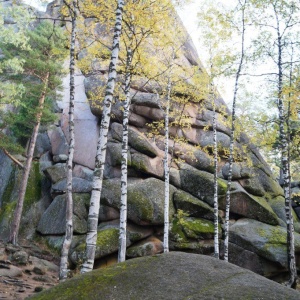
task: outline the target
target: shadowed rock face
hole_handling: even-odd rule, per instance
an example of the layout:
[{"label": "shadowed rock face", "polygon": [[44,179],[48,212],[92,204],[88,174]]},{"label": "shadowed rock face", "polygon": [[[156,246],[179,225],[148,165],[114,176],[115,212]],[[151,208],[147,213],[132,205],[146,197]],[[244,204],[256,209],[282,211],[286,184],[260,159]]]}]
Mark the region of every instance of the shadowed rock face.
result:
[{"label": "shadowed rock face", "polygon": [[[284,205],[283,192],[269,168],[255,147],[243,133],[235,141],[236,152],[233,173],[231,212],[232,235],[230,235],[231,261],[238,265],[270,277],[286,271],[286,255]],[[213,161],[210,155],[213,141],[212,124],[212,104],[207,100],[197,101],[192,99],[180,110],[189,120],[190,126],[186,128],[170,127],[170,147],[174,156],[171,163],[170,178],[170,220],[172,227],[170,233],[170,250],[184,251],[202,254],[213,254],[213,213]],[[147,134],[150,130],[148,124],[163,120],[164,114],[160,107],[164,99],[159,99],[154,91],[144,86],[145,78],[138,78],[133,81],[131,88],[132,99],[130,120],[128,161],[129,173],[128,196],[128,223],[134,229],[127,241],[129,257],[135,257],[162,252],[164,184],[163,179],[163,167],[164,147],[162,134],[149,138]],[[32,236],[35,230],[41,235],[57,250],[61,247],[64,230],[63,218],[65,206],[64,194],[66,189],[65,170],[68,136],[68,88],[69,78],[65,77],[64,84],[63,99],[57,104],[61,111],[58,115],[60,122],[49,127],[47,133],[49,140],[43,144],[45,137],[40,135],[40,144],[44,145],[38,154],[42,179],[42,199],[31,199],[35,209],[25,210],[25,220],[34,220],[26,237]],[[87,225],[85,220],[88,213],[88,199],[91,186],[101,114],[101,98],[91,101],[87,96],[106,83],[106,69],[99,69],[102,75],[82,74],[79,69],[75,81],[75,137],[76,141],[73,173],[74,195],[77,200],[74,208],[75,236],[71,248],[70,258],[76,266],[82,258]],[[100,212],[96,259],[100,262],[108,255],[114,255],[117,250],[120,191],[120,177],[122,129],[121,122],[122,117],[121,104],[116,100],[112,108],[113,118],[110,127]],[[220,239],[222,239],[222,228],[225,205],[224,205],[228,174],[227,152],[229,147],[230,129],[227,122],[230,112],[222,99],[216,100],[218,121],[217,125],[220,159],[218,172],[220,231]],[[182,52],[176,59],[178,64],[184,62],[184,68],[198,66],[202,76],[206,76],[193,45],[187,35]],[[4,204],[0,216],[0,226],[8,226],[16,188],[12,182],[7,188],[1,187],[0,191],[6,198],[0,200]],[[296,234],[296,254],[300,254],[300,235]],[[56,11],[58,7],[55,3],[48,6],[48,15]],[[1,170],[2,182],[8,183],[7,174]],[[295,228],[300,228],[299,220],[295,214]],[[175,142],[176,138],[185,138],[183,143]],[[273,240],[271,232],[276,232],[278,239]],[[0,237],[5,240],[7,229]],[[0,163],[7,163],[0,155]],[[37,209],[38,217],[33,215]],[[79,57],[83,58],[85,54],[81,53]]]},{"label": "shadowed rock face", "polygon": [[267,300],[276,299],[299,299],[299,292],[292,290],[249,271],[210,257],[199,255],[174,252],[157,256],[134,259],[120,264],[81,275],[67,281],[47,291],[30,298],[43,300],[58,299],[64,300],[73,299],[117,299],[121,300],[130,299],[171,299],[228,299],[232,300],[253,299],[263,299]]}]

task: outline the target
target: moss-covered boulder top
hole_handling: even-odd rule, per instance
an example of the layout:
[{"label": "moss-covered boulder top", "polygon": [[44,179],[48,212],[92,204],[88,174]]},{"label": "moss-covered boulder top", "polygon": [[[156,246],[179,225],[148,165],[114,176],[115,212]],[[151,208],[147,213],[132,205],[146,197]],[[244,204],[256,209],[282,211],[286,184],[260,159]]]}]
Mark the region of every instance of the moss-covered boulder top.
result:
[{"label": "moss-covered boulder top", "polygon": [[254,273],[231,264],[210,257],[199,255],[176,252],[149,257],[133,259],[117,265],[103,269],[99,269],[76,277],[51,289],[34,296],[29,299],[73,299],[90,299],[116,299],[120,300],[125,299],[200,299],[265,299],[300,299],[300,293],[269,280]]}]

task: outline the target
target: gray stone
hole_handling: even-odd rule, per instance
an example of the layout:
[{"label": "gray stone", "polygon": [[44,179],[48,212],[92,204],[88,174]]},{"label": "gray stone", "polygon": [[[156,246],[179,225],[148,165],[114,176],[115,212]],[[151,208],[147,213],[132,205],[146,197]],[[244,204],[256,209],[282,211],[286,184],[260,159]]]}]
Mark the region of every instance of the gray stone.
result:
[{"label": "gray stone", "polygon": [[[180,177],[181,187],[184,191],[188,192],[194,196],[206,202],[213,207],[213,197],[214,191],[213,189],[214,175],[203,171],[198,170],[186,164],[182,164],[180,167]],[[227,187],[227,182],[221,179],[218,179],[218,195],[225,195]]]},{"label": "gray stone", "polygon": [[2,150],[0,150],[0,207],[1,207],[3,199],[3,195],[6,188],[9,182],[11,175],[13,169],[11,160],[4,154]]},{"label": "gray stone", "polygon": [[73,176],[76,177],[80,178],[90,181],[94,180],[93,179],[93,171],[90,169],[86,167],[79,165],[75,165],[73,171]]},{"label": "gray stone", "polygon": [[56,274],[59,270],[59,267],[55,264],[49,261],[35,257],[36,256],[30,256],[29,258],[29,262],[31,263],[33,268],[37,268],[47,270],[45,271],[56,272]]},{"label": "gray stone", "polygon": [[[103,223],[101,223],[98,227],[97,243],[96,246],[95,259],[99,259],[108,255],[114,253],[118,251],[119,237],[119,227],[120,223],[119,220],[112,221]],[[127,240],[126,244],[128,248],[132,243],[137,242],[148,237],[153,233],[153,229],[140,227],[130,223],[128,223],[127,230]],[[76,246],[72,248],[70,257],[72,262],[77,265],[81,262],[85,254],[85,239],[78,242]]]},{"label": "gray stone", "polygon": [[[106,165],[107,164],[114,167],[117,166],[121,166],[122,160],[122,145],[121,143],[109,142],[107,144]],[[131,156],[130,151],[128,151],[127,156],[128,163],[127,161],[128,166],[132,165],[131,164]]]},{"label": "gray stone", "polygon": [[212,256],[214,252],[214,241],[212,240],[202,240],[194,241],[196,240],[189,241],[181,239],[177,240],[176,239],[170,241],[170,250],[175,251],[180,251],[198,254],[208,255]]},{"label": "gray stone", "polygon": [[48,130],[48,134],[51,145],[51,151],[54,156],[57,155],[63,154],[67,155],[68,153],[68,144],[65,136],[61,128],[54,125],[52,126],[50,126]]},{"label": "gray stone", "polygon": [[238,266],[252,271],[256,273],[269,278],[275,276],[284,271],[284,268],[275,263],[263,258],[255,253],[250,251],[231,243],[229,243],[229,262],[234,264]]},{"label": "gray stone", "polygon": [[173,199],[175,207],[178,211],[179,208],[181,210],[189,216],[198,218],[201,217],[205,219],[212,220],[214,220],[214,215],[213,208],[207,204],[195,197],[194,197],[188,193],[187,193],[183,191],[179,190],[174,193],[174,199]]},{"label": "gray stone", "polygon": [[[286,225],[286,218],[285,205],[285,201],[283,196],[278,196],[276,197],[272,197],[268,202],[272,208],[273,210],[280,219],[281,220],[283,221],[283,227],[287,226]],[[297,222],[299,222],[299,217],[298,217],[296,212],[297,210],[297,208],[295,208],[293,209],[292,210],[293,218],[296,226]]]},{"label": "gray stone", "polygon": [[28,261],[29,256],[27,252],[20,250],[22,251],[18,251],[14,253],[13,254],[11,257],[11,261],[15,262],[17,264],[21,265],[25,265],[29,262]]},{"label": "gray stone", "polygon": [[[164,221],[164,182],[154,178],[149,178],[145,180],[134,180],[128,182],[128,219],[137,224],[144,225],[162,225]],[[101,197],[101,203],[119,209],[120,205],[120,198],[121,194],[120,189],[120,180],[112,179],[103,181],[103,187]],[[170,184],[170,219],[174,213],[173,196],[176,189]]]},{"label": "gray stone", "polygon": [[99,216],[99,220],[100,222],[104,222],[112,220],[115,220],[120,218],[120,214],[118,210],[112,207],[111,207],[104,205],[100,205]]},{"label": "gray stone", "polygon": [[150,237],[145,240],[141,241],[138,243],[132,246],[127,249],[126,254],[129,258],[133,258],[145,256],[150,256],[158,254],[163,253],[164,249],[163,244],[160,240],[154,237]]},{"label": "gray stone", "polygon": [[146,155],[139,153],[133,153],[131,156],[131,167],[138,171],[142,173],[145,173],[151,175],[162,178],[164,174],[163,161],[161,157],[150,158]]},{"label": "gray stone", "polygon": [[41,156],[39,160],[40,166],[40,173],[44,172],[43,171],[49,167],[51,167],[53,165],[52,158],[49,152],[44,153],[42,156]]},{"label": "gray stone", "polygon": [[41,132],[43,133],[39,133],[37,137],[36,144],[35,148],[34,157],[40,157],[45,153],[51,150],[51,144],[48,136],[46,132]]},{"label": "gray stone", "polygon": [[163,299],[167,300],[180,299],[224,299],[229,300],[262,299],[266,300],[283,299],[295,300],[299,298],[299,292],[269,280],[250,271],[211,257],[185,253],[171,252],[166,254],[145,257],[129,260],[120,265],[119,264],[77,276],[33,297],[32,299],[55,299],[64,295],[65,299],[117,299],[123,300],[128,299]]},{"label": "gray stone", "polygon": [[133,112],[136,113],[136,114],[149,119],[157,121],[162,120],[163,120],[164,116],[164,112],[161,109],[157,108],[147,107],[149,106],[134,105],[133,108]]},{"label": "gray stone", "polygon": [[[158,150],[155,145],[155,144],[151,143],[147,137],[142,133],[133,127],[129,127],[128,138],[128,142],[130,146],[139,152],[151,157],[156,157],[158,154]],[[112,133],[112,137],[117,140],[121,142],[122,142],[122,125],[117,123],[113,123],[111,126]]]},{"label": "gray stone", "polygon": [[[72,189],[73,193],[87,193],[91,192],[92,188],[92,182],[86,180],[81,178],[74,177],[72,181]],[[58,194],[65,193],[67,188],[67,183],[66,178],[65,178],[52,185],[51,192],[53,194]]]},{"label": "gray stone", "polygon": [[[272,226],[255,220],[249,219],[241,219],[236,222],[230,227],[230,233],[229,238],[231,243],[235,244],[249,251],[253,252],[262,257],[268,260],[279,264],[283,267],[287,268],[287,258],[286,235],[286,229],[282,227],[278,226]],[[300,235],[295,233],[295,250],[297,257],[300,252]]]},{"label": "gray stone", "polygon": [[64,178],[66,178],[67,168],[66,164],[59,163],[45,169],[44,172],[47,177],[51,179],[52,183],[56,184],[55,183],[63,179]]},{"label": "gray stone", "polygon": [[157,95],[158,94],[151,93],[147,93],[136,91],[132,91],[131,94],[133,94],[132,101],[131,99],[132,104],[150,107],[155,108],[160,108],[159,99]]},{"label": "gray stone", "polygon": [[9,265],[8,268],[0,268],[0,276],[7,277],[21,277],[22,275],[22,269],[19,268],[15,266],[11,265]]},{"label": "gray stone", "polygon": [[[231,200],[230,211],[244,217],[249,218],[263,222],[272,225],[278,225],[279,223],[278,218],[269,204],[266,199],[261,197],[255,196],[249,194],[244,190],[240,187],[236,190],[231,192]],[[222,197],[222,199],[220,202],[220,207],[225,210],[225,197]]]},{"label": "gray stone", "polygon": [[[37,231],[44,235],[59,235],[65,233],[65,214],[66,208],[65,195],[60,195],[55,198],[51,204],[43,214],[37,227]],[[74,233],[82,234],[87,232],[87,218],[88,212],[87,212],[90,195],[88,194],[73,194],[73,203],[74,201],[73,215]]]},{"label": "gray stone", "polygon": [[57,155],[55,155],[53,156],[53,160],[56,164],[57,163],[63,162],[63,163],[67,162],[68,158],[69,157],[65,154],[61,154]]},{"label": "gray stone", "polygon": [[[241,178],[241,166],[239,164],[235,163],[233,163],[232,166],[232,180],[236,180]],[[228,179],[229,171],[229,163],[227,163],[223,166],[222,171],[223,178],[227,180]]]},{"label": "gray stone", "polygon": [[[211,131],[206,131],[202,129],[199,129],[191,127],[192,128],[185,128],[181,131],[183,131],[183,137],[184,137],[190,142],[196,145],[200,145],[202,147],[212,146],[213,144],[213,135]],[[230,149],[229,148],[230,142],[230,140],[229,136],[221,132],[217,132],[217,138],[219,146]]]}]

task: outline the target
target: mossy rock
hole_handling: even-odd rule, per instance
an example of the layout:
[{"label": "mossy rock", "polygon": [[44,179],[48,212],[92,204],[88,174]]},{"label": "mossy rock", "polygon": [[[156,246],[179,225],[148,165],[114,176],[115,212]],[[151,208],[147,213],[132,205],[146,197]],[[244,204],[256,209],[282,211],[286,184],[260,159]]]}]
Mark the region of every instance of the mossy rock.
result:
[{"label": "mossy rock", "polygon": [[[214,223],[210,221],[203,219],[197,218],[185,217],[179,220],[179,221],[185,234],[187,238],[196,239],[213,239],[214,237]],[[221,227],[219,223],[219,238],[221,237],[222,233]]]},{"label": "mossy rock", "polygon": [[209,239],[211,240],[200,240],[194,241],[196,240],[184,241],[170,241],[170,245],[169,246],[171,251],[179,251],[191,253],[207,255],[213,255],[214,253],[214,240]]},{"label": "mossy rock", "polygon": [[213,208],[206,203],[195,197],[190,194],[180,190],[179,190],[174,193],[174,201],[175,207],[177,210],[180,209],[191,217],[195,217],[199,218],[200,217],[205,219],[212,220],[214,219],[214,213]]},{"label": "mossy rock", "polygon": [[[247,218],[249,218],[273,225],[279,225],[279,220],[272,208],[266,200],[265,198],[251,195],[241,188],[239,188],[236,190],[231,192],[231,197],[230,195],[231,201],[230,210],[231,212]],[[225,196],[220,202],[220,208],[225,210]]]},{"label": "mossy rock", "polygon": [[[122,144],[120,143],[112,142],[108,142],[107,145],[107,152],[106,163],[113,167],[117,166],[121,166],[122,162]],[[127,156],[128,162],[127,160],[127,165],[130,166],[131,166],[131,156],[130,151],[128,151]]]},{"label": "mossy rock", "polygon": [[[287,233],[285,228],[278,226],[272,226],[255,220],[249,219],[241,219],[236,222],[230,227],[230,233],[229,238],[231,242],[247,250],[251,251],[268,260],[273,262],[278,263],[283,267],[287,268],[287,252],[286,239]],[[296,254],[300,252],[300,235],[294,232],[295,242],[295,250]]]},{"label": "mossy rock", "polygon": [[[0,238],[5,239],[8,237],[11,220],[12,220],[18,197],[18,193],[19,187],[23,174],[22,170],[19,170],[15,168],[11,175],[9,182],[5,190],[3,195],[3,199],[0,211]],[[29,177],[25,196],[24,201],[23,210],[22,214],[25,215],[31,207],[35,204],[41,199],[42,193],[42,181],[43,175],[39,171],[39,162],[33,162]],[[21,225],[22,228],[22,222]]]},{"label": "mossy rock", "polygon": [[[118,251],[119,237],[119,228],[109,227],[107,228],[101,229],[98,231],[96,245],[95,260]],[[86,242],[85,241],[77,245],[73,251],[70,256],[71,261],[76,265],[78,265],[83,262],[85,255],[86,246]]]},{"label": "mossy rock", "polygon": [[116,299],[120,300],[137,299],[163,299],[167,300],[180,299],[215,299],[236,300],[259,299],[263,296],[264,300],[279,299],[285,299],[294,300],[299,299],[299,292],[267,279],[250,271],[211,257],[179,252],[171,252],[164,254],[133,259],[122,263],[83,274],[66,281],[50,289],[34,295],[31,299],[48,300],[52,299],[69,300],[104,299],[109,300]]},{"label": "mossy rock", "polygon": [[[128,182],[128,193],[127,197],[128,207],[127,206],[128,219],[139,225],[162,225],[164,221],[164,182],[155,178],[149,178],[144,180],[132,180]],[[121,184],[119,179],[112,179],[103,181],[103,191],[101,195],[101,200],[103,204],[119,209],[120,209],[120,199],[121,193],[120,188]],[[169,199],[170,211],[169,215],[171,219],[175,212],[173,201],[173,195],[176,190],[171,184],[170,187],[170,194]]]},{"label": "mossy rock", "polygon": [[[66,195],[58,195],[53,201],[44,213],[41,218],[39,223],[37,227],[37,231],[44,235],[60,235],[65,233],[65,223],[66,199]],[[74,202],[73,211],[73,221],[74,233],[83,234],[87,232],[87,225],[88,207],[90,198],[90,194],[79,194],[73,193],[73,204]]]},{"label": "mossy rock", "polygon": [[[214,184],[214,175],[207,172],[198,170],[186,164],[182,164],[180,167],[180,176],[181,188],[185,191],[202,200],[206,202],[213,207]],[[227,182],[222,179],[218,179],[218,195],[225,195],[227,188]]]},{"label": "mossy rock", "polygon": [[135,169],[137,171],[157,177],[162,178],[164,174],[163,163],[162,159],[159,157],[151,158],[144,154],[138,153],[133,153],[131,156],[131,167]]},{"label": "mossy rock", "polygon": [[[286,224],[286,219],[285,204],[285,200],[283,196],[278,196],[276,197],[272,197],[268,202],[278,217]],[[295,223],[299,223],[299,219],[294,210],[292,209],[293,218]]]}]

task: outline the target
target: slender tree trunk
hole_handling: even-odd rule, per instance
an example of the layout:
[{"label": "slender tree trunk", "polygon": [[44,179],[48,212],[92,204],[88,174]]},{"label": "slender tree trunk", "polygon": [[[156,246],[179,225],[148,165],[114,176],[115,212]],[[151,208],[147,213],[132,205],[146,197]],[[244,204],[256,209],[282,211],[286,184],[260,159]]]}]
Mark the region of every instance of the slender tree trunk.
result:
[{"label": "slender tree trunk", "polygon": [[218,173],[218,150],[217,135],[216,116],[215,101],[215,97],[214,92],[212,87],[211,89],[211,94],[213,98],[213,130],[214,152],[214,254],[215,258],[219,259],[219,232],[218,207]]},{"label": "slender tree trunk", "polygon": [[19,161],[11,154],[5,149],[2,149],[5,155],[13,162],[21,168],[23,169],[24,167],[24,165]]},{"label": "slender tree trunk", "polygon": [[119,43],[122,25],[122,16],[124,1],[122,0],[118,0],[118,3],[116,13],[116,21],[114,30],[113,45],[111,55],[111,59],[109,68],[108,79],[105,96],[99,136],[97,150],[93,181],[93,187],[91,197],[88,219],[88,229],[86,241],[86,253],[84,262],[81,269],[81,274],[93,270],[97,237],[97,230],[100,205],[100,198],[102,189],[104,166],[105,162],[107,142],[110,119],[111,108],[116,78],[116,68],[119,52]]},{"label": "slender tree trunk", "polygon": [[133,54],[131,47],[128,47],[127,52],[127,56],[125,78],[125,98],[123,117],[123,130],[122,153],[121,178],[121,189],[120,212],[120,230],[119,243],[118,262],[123,262],[126,258],[126,242],[127,218],[127,192],[128,152],[128,132],[129,116],[129,112],[131,100],[130,92],[131,76],[131,69]]},{"label": "slender tree trunk", "polygon": [[283,175],[283,185],[285,201],[285,206],[287,229],[287,253],[289,276],[290,276],[288,284],[291,288],[296,288],[297,282],[297,273],[295,256],[294,235],[294,230],[292,212],[291,202],[290,195],[290,183],[289,168],[288,145],[287,136],[285,128],[285,119],[283,99],[283,76],[282,53],[283,43],[280,31],[278,16],[275,9],[275,13],[277,21],[277,39],[278,59],[277,63],[278,69],[278,86],[277,103],[279,115],[279,131],[281,147],[281,160]]},{"label": "slender tree trunk", "polygon": [[9,241],[15,245],[17,244],[20,224],[23,208],[25,196],[26,191],[31,167],[38,133],[43,112],[44,105],[47,87],[48,87],[49,75],[49,71],[45,77],[43,90],[39,99],[38,108],[37,106],[36,122],[32,134],[30,141],[29,146],[26,163],[25,163],[23,171],[23,175],[19,190],[18,200],[14,215],[13,221],[11,227],[11,231]]},{"label": "slender tree trunk", "polygon": [[225,217],[224,240],[224,260],[228,262],[229,235],[229,225],[230,203],[230,194],[232,179],[233,153],[234,155],[234,143],[235,125],[236,115],[235,111],[236,107],[236,101],[239,81],[244,59],[244,48],[245,42],[244,44],[245,34],[245,6],[248,0],[245,0],[242,5],[241,1],[240,3],[242,6],[242,27],[241,56],[235,80],[234,93],[232,108],[232,118],[231,127],[230,142],[229,165],[228,180],[227,185],[226,198]]},{"label": "slender tree trunk", "polygon": [[73,207],[72,186],[72,182],[73,160],[75,144],[74,119],[75,90],[75,52],[76,30],[76,20],[77,18],[75,5],[73,5],[73,9],[68,8],[72,16],[72,25],[70,49],[70,64],[69,68],[70,72],[70,85],[69,116],[69,150],[67,164],[67,184],[66,207],[66,229],[64,241],[62,247],[61,253],[60,272],[59,277],[60,281],[64,281],[67,279],[69,270],[68,269],[68,260],[69,250],[72,242],[73,234]]},{"label": "slender tree trunk", "polygon": [[[165,118],[165,138],[164,142],[165,146],[164,167],[165,182],[164,205],[164,244],[163,242],[164,248],[164,253],[170,252],[169,251],[169,226],[170,228],[169,221],[169,177],[170,171],[168,159],[169,157],[169,110],[170,106],[171,88],[171,75],[169,75],[167,87],[167,97],[166,101]],[[172,63],[173,65],[174,54],[173,52]],[[171,66],[170,71],[172,68]]]}]

